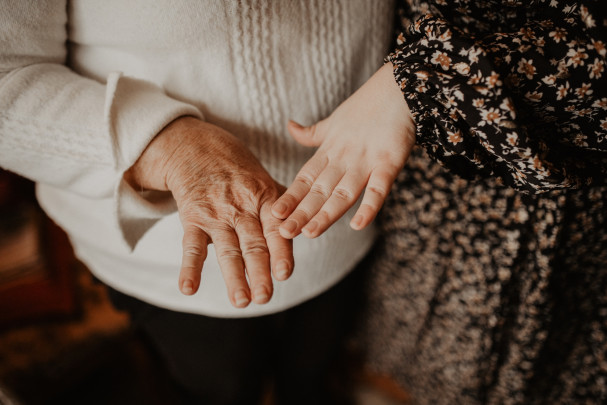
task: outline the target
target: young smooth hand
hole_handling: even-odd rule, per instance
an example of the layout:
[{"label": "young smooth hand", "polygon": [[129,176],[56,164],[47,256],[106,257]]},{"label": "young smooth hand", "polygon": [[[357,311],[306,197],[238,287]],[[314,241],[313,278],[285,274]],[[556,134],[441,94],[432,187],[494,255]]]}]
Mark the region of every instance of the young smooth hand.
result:
[{"label": "young smooth hand", "polygon": [[271,206],[285,189],[275,182],[248,149],[230,133],[218,127],[191,117],[183,117],[174,121],[161,131],[148,146],[139,159],[124,176],[133,186],[154,190],[171,191],[177,203],[178,210],[184,230],[182,263],[179,280],[179,288],[186,295],[194,294],[198,289],[201,277],[201,270],[207,254],[207,245],[213,243],[231,302],[236,307],[245,307],[252,301],[259,304],[269,302],[273,292],[271,272],[277,280],[285,280],[291,275],[294,265],[292,242],[280,236],[278,229],[281,222],[271,214]]},{"label": "young smooth hand", "polygon": [[272,212],[275,217],[284,220],[279,229],[281,235],[286,238],[293,238],[301,232],[309,238],[318,237],[354,205],[364,190],[362,202],[350,224],[356,230],[362,229],[372,222],[386,198],[397,175],[404,165],[415,143],[415,126],[408,107],[392,73],[392,65],[388,63],[378,70],[362,87],[346,100],[327,118],[309,127],[303,127],[291,121],[288,125],[288,130],[295,140],[305,146],[319,147],[311,159],[304,165],[289,188],[272,206]]}]

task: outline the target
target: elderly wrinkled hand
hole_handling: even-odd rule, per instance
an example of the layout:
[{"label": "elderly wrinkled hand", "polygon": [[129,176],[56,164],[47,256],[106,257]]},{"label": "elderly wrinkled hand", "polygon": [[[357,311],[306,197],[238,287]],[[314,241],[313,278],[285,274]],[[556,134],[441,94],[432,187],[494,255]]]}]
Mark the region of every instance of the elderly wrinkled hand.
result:
[{"label": "elderly wrinkled hand", "polygon": [[179,214],[184,230],[182,263],[179,280],[179,288],[186,295],[194,294],[198,289],[201,277],[201,270],[206,257],[208,244],[213,243],[231,302],[236,307],[245,307],[252,301],[259,304],[269,302],[273,292],[272,273],[277,280],[285,280],[291,275],[294,265],[292,242],[282,237],[277,229],[282,221],[271,215],[271,206],[285,188],[276,183],[247,148],[229,132],[215,126],[192,117],[183,117],[174,121],[156,136],[133,167],[126,173],[125,178],[136,186],[154,190],[169,190],[176,200]]},{"label": "elderly wrinkled hand", "polygon": [[396,177],[408,158],[415,141],[415,126],[408,107],[392,74],[392,64],[386,64],[356,92],[346,100],[327,118],[309,127],[304,127],[290,121],[287,128],[296,141],[305,146],[317,146],[318,150],[299,172],[291,186],[272,206],[272,215],[284,220],[279,229],[284,238],[293,238],[302,232],[312,238],[320,235],[354,205],[364,190],[362,202],[350,224],[353,229],[361,229],[370,224],[379,211]]}]

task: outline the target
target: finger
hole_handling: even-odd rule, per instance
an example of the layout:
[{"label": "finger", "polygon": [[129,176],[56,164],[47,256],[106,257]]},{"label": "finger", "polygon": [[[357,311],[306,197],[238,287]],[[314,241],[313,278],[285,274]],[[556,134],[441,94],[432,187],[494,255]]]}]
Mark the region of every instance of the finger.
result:
[{"label": "finger", "polygon": [[302,227],[306,226],[312,217],[317,214],[323,205],[330,197],[335,187],[344,175],[344,169],[329,165],[324,169],[310,188],[309,192],[293,212],[281,225],[279,229],[281,235],[285,238],[293,238],[301,232]]},{"label": "finger", "polygon": [[235,228],[238,237],[246,271],[248,275],[251,292],[253,301],[258,304],[262,304],[268,302],[272,296],[273,290],[270,265],[270,256],[262,230],[261,225],[256,218],[245,218],[238,221]]},{"label": "finger", "polygon": [[301,168],[293,182],[282,196],[273,203],[272,208],[272,213],[276,218],[283,219],[287,218],[308,193],[316,179],[327,165],[327,160],[325,156],[317,153]]},{"label": "finger", "polygon": [[294,121],[290,120],[288,121],[287,128],[292,137],[299,143],[304,146],[312,147],[319,146],[324,139],[324,131],[321,130],[323,126],[322,121],[316,124],[306,127],[305,127]]},{"label": "finger", "polygon": [[334,223],[343,216],[345,212],[353,206],[362,192],[369,176],[361,170],[355,170],[347,173],[336,186],[333,190],[331,195],[319,211],[301,231],[309,238],[314,238],[319,236],[323,233]]},{"label": "finger", "polygon": [[219,265],[228,291],[228,296],[234,306],[238,308],[245,308],[250,302],[250,290],[246,278],[244,265],[238,239],[235,232],[229,228],[224,230],[216,230],[211,235],[215,248]]},{"label": "finger", "polygon": [[398,169],[391,169],[384,167],[377,167],[371,174],[365,190],[362,202],[355,215],[349,225],[354,229],[358,230],[362,229],[372,222],[379,211],[385,200],[398,173]]},{"label": "finger", "polygon": [[183,253],[178,285],[181,292],[186,295],[192,295],[199,289],[202,268],[207,256],[207,247],[210,241],[208,235],[201,229],[194,225],[184,227],[184,234],[182,242]]},{"label": "finger", "polygon": [[292,273],[294,268],[294,262],[292,240],[283,238],[278,231],[281,221],[272,216],[270,211],[271,207],[268,203],[262,207],[260,215],[265,239],[269,250],[272,273],[277,280],[282,281],[288,279]]}]

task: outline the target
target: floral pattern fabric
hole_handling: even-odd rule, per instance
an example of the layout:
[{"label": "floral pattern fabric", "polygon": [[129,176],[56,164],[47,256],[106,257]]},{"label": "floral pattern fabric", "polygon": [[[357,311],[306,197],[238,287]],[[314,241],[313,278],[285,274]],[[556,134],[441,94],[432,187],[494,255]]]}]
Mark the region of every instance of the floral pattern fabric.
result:
[{"label": "floral pattern fabric", "polygon": [[367,282],[367,307],[359,337],[370,367],[394,377],[421,404],[485,403],[494,404],[595,404],[607,402],[607,119],[607,19],[600,1],[534,0],[530,1],[410,0],[403,4],[403,32],[399,37],[398,49],[388,58],[417,124],[418,145],[396,182],[378,220],[383,232]]},{"label": "floral pattern fabric", "polygon": [[605,64],[607,45],[603,15],[590,14],[591,10],[601,9],[600,1],[570,2],[551,0],[533,2],[529,5],[517,5],[510,1],[446,1],[427,3],[412,2],[409,13],[428,12],[409,24],[399,41],[402,46],[388,59],[395,65],[395,73],[418,125],[417,132],[419,144],[424,145],[432,157],[442,162],[451,170],[468,177],[473,174],[496,176],[507,185],[536,192],[553,189],[605,184],[607,172],[607,75]]}]

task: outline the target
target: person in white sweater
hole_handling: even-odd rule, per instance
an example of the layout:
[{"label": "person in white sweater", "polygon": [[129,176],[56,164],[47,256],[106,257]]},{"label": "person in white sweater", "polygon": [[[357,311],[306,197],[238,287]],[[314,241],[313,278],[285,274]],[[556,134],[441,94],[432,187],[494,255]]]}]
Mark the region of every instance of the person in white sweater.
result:
[{"label": "person in white sweater", "polygon": [[[78,257],[110,288],[117,306],[127,309],[157,345],[177,379],[193,395],[210,403],[254,403],[266,373],[279,374],[278,394],[284,403],[320,403],[328,398],[322,386],[323,372],[336,350],[351,301],[342,280],[356,267],[373,245],[375,230],[370,224],[410,150],[412,138],[399,139],[411,122],[407,114],[392,114],[404,118],[391,123],[368,119],[381,110],[407,108],[387,64],[376,73],[392,42],[393,1],[274,2],[250,0],[239,2],[142,1],[58,1],[11,0],[0,2],[0,165],[37,182],[37,196],[46,213],[67,231]],[[351,117],[362,124],[356,134],[345,133],[326,139],[315,139],[315,127],[303,128],[289,119],[309,125],[333,114],[351,115],[353,103],[368,104],[368,116]],[[393,135],[385,139],[364,137],[385,129]],[[366,186],[367,190],[358,211],[353,207]],[[387,91],[398,104],[376,96]],[[348,103],[340,104],[369,79]],[[345,152],[357,160],[340,161]],[[279,199],[287,184],[290,190]]]}]

